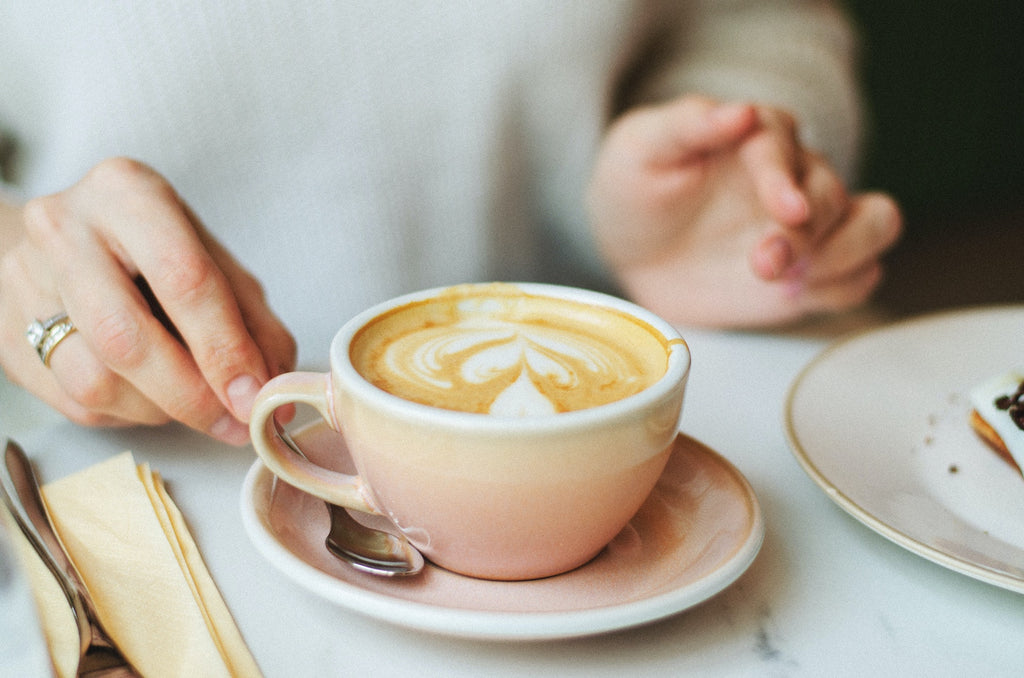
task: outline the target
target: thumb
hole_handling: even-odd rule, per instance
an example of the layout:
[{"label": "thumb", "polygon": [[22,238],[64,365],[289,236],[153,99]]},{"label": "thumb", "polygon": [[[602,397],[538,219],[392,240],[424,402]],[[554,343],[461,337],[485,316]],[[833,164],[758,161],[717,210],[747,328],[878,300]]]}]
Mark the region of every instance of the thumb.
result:
[{"label": "thumb", "polygon": [[636,122],[638,141],[643,154],[651,164],[662,166],[684,164],[736,144],[756,127],[758,119],[755,107],[747,104],[722,104],[708,99],[693,97],[686,97],[664,105],[645,110],[642,114],[643,118]]}]

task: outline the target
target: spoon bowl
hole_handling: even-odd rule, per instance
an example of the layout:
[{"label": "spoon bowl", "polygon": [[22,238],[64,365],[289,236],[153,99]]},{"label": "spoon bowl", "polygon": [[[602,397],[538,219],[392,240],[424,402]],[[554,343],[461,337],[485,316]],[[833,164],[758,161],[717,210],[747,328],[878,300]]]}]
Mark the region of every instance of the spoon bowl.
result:
[{"label": "spoon bowl", "polygon": [[424,565],[423,556],[405,538],[360,524],[342,507],[327,503],[331,521],[331,528],[325,540],[325,545],[332,554],[346,561],[359,570],[381,576],[402,576],[415,575],[421,571]]},{"label": "spoon bowl", "polygon": [[[380,576],[409,576],[418,574],[424,568],[424,559],[421,553],[403,536],[363,525],[355,520],[345,508],[325,502],[329,512],[331,527],[325,539],[325,546],[335,556],[361,571]],[[275,418],[271,416],[278,436],[292,451],[301,456],[305,455],[286,430]]]}]

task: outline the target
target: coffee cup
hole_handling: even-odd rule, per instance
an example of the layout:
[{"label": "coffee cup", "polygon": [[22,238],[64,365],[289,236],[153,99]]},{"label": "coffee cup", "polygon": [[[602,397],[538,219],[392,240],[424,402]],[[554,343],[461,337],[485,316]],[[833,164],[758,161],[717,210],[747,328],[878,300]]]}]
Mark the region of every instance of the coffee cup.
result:
[{"label": "coffee cup", "polygon": [[[678,427],[690,362],[689,348],[676,330],[654,314],[618,298],[586,290],[543,284],[482,283],[435,289],[403,296],[366,310],[346,323],[332,339],[328,373],[294,372],[277,376],[260,389],[249,424],[254,447],[266,466],[283,481],[324,500],[357,511],[385,516],[434,564],[462,574],[486,579],[523,580],[560,574],[588,562],[628,523],[655,485],[667,461]],[[277,434],[272,418],[279,406],[309,404],[342,436],[357,473],[352,475],[323,468],[295,453]]]}]

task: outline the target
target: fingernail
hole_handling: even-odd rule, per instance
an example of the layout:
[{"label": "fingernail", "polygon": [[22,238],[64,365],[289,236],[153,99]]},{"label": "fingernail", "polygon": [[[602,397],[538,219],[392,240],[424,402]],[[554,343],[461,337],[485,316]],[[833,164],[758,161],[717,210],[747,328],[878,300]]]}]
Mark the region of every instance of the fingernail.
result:
[{"label": "fingernail", "polygon": [[226,391],[228,400],[236,418],[244,421],[248,420],[256,397],[260,389],[260,385],[255,378],[249,375],[238,376],[228,384]]},{"label": "fingernail", "polygon": [[248,443],[249,439],[249,434],[248,427],[230,414],[225,414],[209,430],[210,435],[218,440],[234,446],[242,446]]},{"label": "fingernail", "polygon": [[791,265],[793,256],[792,247],[785,238],[775,237],[765,242],[758,250],[758,274],[768,279],[777,279]]}]

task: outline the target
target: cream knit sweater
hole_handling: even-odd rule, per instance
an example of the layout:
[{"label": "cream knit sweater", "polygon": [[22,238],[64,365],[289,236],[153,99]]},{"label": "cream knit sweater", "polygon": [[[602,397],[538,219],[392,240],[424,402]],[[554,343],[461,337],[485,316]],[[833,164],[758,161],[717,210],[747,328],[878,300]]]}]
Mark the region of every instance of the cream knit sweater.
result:
[{"label": "cream knit sweater", "polygon": [[799,115],[804,136],[849,175],[860,134],[850,32],[841,15],[825,3],[789,1],[471,0],[414,1],[158,0],[130,3],[70,0],[0,2],[0,133],[8,142],[4,191],[19,199],[61,190],[106,156],[125,155],[143,160],[168,177],[216,236],[264,282],[271,302],[300,342],[300,365],[322,366],[332,334],[350,315],[372,303],[412,289],[480,279],[548,278],[566,266],[576,282],[591,283],[601,272],[588,234],[581,198],[602,128],[618,106],[685,92],[779,104]]}]

